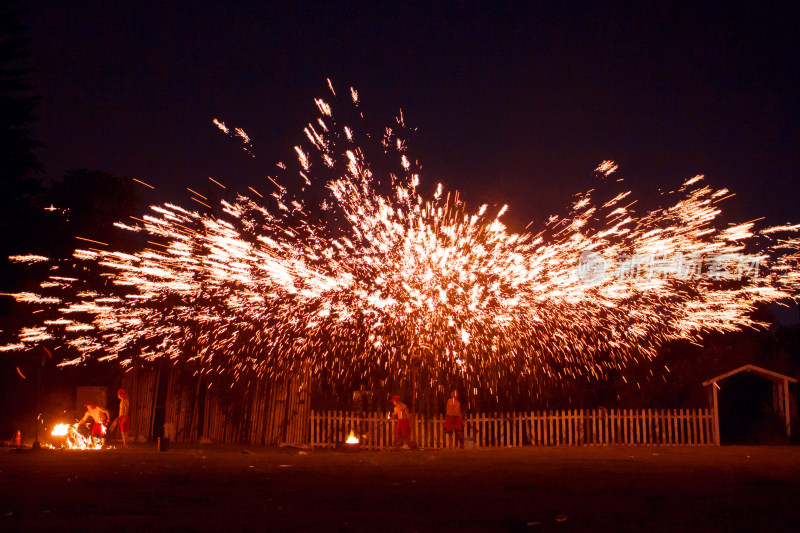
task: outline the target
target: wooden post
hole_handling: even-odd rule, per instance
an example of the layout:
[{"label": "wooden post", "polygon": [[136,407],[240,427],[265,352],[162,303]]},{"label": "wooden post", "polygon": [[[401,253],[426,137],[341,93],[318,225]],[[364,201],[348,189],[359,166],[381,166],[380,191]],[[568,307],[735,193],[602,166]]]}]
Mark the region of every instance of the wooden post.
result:
[{"label": "wooden post", "polygon": [[711,384],[712,389],[713,431],[714,438],[713,439],[714,445],[720,446],[720,435],[719,414],[717,384],[715,382]]},{"label": "wooden post", "polygon": [[789,400],[789,382],[786,378],[783,381],[783,403],[787,436],[787,437],[791,437],[791,418]]},{"label": "wooden post", "polygon": [[663,422],[663,410],[659,408],[656,412],[656,444],[664,444],[663,434],[662,430]]},{"label": "wooden post", "polygon": [[566,425],[567,433],[566,440],[568,445],[575,445],[574,417],[575,411],[571,410],[566,412]]},{"label": "wooden post", "polygon": [[673,434],[673,444],[678,445],[682,444],[681,435],[680,420],[680,416],[681,410],[676,408],[673,412],[672,420]]}]

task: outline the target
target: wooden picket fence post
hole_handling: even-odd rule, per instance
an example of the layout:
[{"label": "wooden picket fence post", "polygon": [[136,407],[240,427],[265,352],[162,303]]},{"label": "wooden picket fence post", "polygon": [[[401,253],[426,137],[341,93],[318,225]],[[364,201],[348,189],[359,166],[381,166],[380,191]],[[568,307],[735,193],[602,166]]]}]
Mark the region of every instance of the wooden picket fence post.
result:
[{"label": "wooden picket fence post", "polygon": [[[709,409],[643,410],[592,409],[499,413],[471,413],[464,418],[464,436],[477,447],[516,447],[525,445],[542,446],[593,446],[714,445],[712,414]],[[359,441],[361,448],[369,450],[382,450],[395,446],[395,421],[378,412],[364,413],[333,411],[311,411],[309,443],[316,447],[335,447],[341,445],[352,429]],[[427,416],[418,414],[413,421],[417,445],[421,448],[440,449],[449,446],[444,431],[444,415]]]}]

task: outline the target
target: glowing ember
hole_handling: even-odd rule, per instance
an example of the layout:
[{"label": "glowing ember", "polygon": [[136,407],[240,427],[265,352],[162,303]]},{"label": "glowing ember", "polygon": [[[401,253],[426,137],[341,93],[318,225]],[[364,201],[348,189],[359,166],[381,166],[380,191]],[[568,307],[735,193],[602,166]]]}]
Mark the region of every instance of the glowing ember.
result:
[{"label": "glowing ember", "polygon": [[[119,224],[121,228],[146,234],[150,247],[136,253],[79,248],[73,256],[90,272],[101,271],[108,281],[102,290],[69,272],[43,283],[41,294],[19,293],[16,300],[45,308],[41,325],[21,330],[9,347],[30,346],[50,338],[62,339],[81,355],[62,364],[77,364],[91,357],[128,364],[134,354],[148,360],[165,358],[218,381],[258,380],[309,369],[317,379],[343,384],[375,385],[406,372],[412,357],[421,357],[431,384],[441,384],[457,374],[465,383],[495,391],[513,381],[531,387],[569,377],[597,377],[654,356],[659,345],[674,339],[696,339],[702,331],[728,331],[754,325],[751,312],[757,305],[797,294],[800,241],[793,225],[756,231],[752,222],[717,229],[718,203],[731,194],[702,185],[701,175],[688,180],[657,209],[637,214],[630,192],[614,192],[604,198],[594,190],[578,196],[568,217],[553,216],[538,232],[513,233],[500,220],[507,207],[471,209],[440,185],[429,198],[418,191],[420,179],[416,163],[395,131],[388,128],[379,148],[389,156],[377,172],[357,142],[357,128],[336,125],[329,103],[316,101],[322,116],[305,129],[311,147],[295,147],[299,164],[295,177],[268,177],[255,200],[244,196],[220,203],[217,214],[204,214],[171,204],[155,206],[133,226]],[[618,168],[614,161],[605,161],[596,169],[602,180]],[[250,145],[245,133],[215,120],[218,127]]]},{"label": "glowing ember", "polygon": [[351,428],[351,430],[345,442],[347,444],[357,444],[359,443],[359,439],[355,436],[354,432]]}]

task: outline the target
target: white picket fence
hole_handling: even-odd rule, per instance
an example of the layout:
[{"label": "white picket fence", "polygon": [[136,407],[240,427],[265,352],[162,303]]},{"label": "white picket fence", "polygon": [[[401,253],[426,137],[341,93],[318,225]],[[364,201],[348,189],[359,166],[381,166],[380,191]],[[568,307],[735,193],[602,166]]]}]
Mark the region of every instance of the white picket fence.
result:
[{"label": "white picket fence", "polygon": [[[624,409],[616,410],[596,409],[592,410],[566,410],[517,413],[471,414],[464,418],[464,434],[467,446],[484,447],[510,447],[528,445],[548,446],[661,445],[714,445],[713,416],[708,409],[659,410],[655,409],[637,410]],[[387,414],[334,411],[312,412],[310,444],[317,447],[337,447],[345,441],[352,430],[361,448],[377,450],[395,446],[395,421],[388,419]],[[428,416],[418,415],[412,423],[413,438],[419,447],[437,449],[447,447],[444,430],[444,415]]]}]

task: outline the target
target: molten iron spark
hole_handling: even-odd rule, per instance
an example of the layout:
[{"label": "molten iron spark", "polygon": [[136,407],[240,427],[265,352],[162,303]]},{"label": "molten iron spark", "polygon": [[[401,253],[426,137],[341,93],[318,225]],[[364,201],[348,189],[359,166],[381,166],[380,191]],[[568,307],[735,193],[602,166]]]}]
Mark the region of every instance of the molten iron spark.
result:
[{"label": "molten iron spark", "polygon": [[[419,191],[419,168],[394,130],[388,128],[381,144],[391,169],[378,171],[357,143],[357,129],[336,124],[330,104],[316,100],[321,117],[305,129],[311,147],[295,147],[299,164],[296,179],[264,181],[267,194],[221,202],[210,215],[169,203],[154,207],[134,225],[120,227],[145,234],[150,247],[136,253],[90,249],[75,250],[74,257],[93,271],[101,270],[108,281],[102,290],[79,278],[64,276],[47,280],[40,294],[18,293],[17,300],[46,308],[48,321],[20,332],[11,347],[59,339],[80,354],[62,365],[98,358],[130,364],[134,356],[186,365],[211,379],[245,380],[271,378],[305,370],[331,382],[376,384],[406,371],[413,357],[421,357],[433,383],[458,375],[467,383],[495,390],[510,379],[541,383],[571,377],[596,377],[654,356],[659,346],[673,339],[694,339],[706,331],[729,331],[756,325],[750,315],[756,305],[796,295],[799,278],[797,225],[756,231],[752,222],[716,229],[720,201],[729,194],[703,185],[701,175],[686,181],[666,207],[638,214],[628,191],[598,201],[591,191],[578,196],[568,216],[553,216],[538,233],[510,232],[500,219],[507,207],[472,210],[440,185],[428,198]],[[618,169],[615,162],[605,160],[596,170],[606,176]],[[315,187],[325,191],[321,201],[306,200]],[[757,244],[763,251],[745,254]],[[231,131],[215,119],[222,132]]]}]

